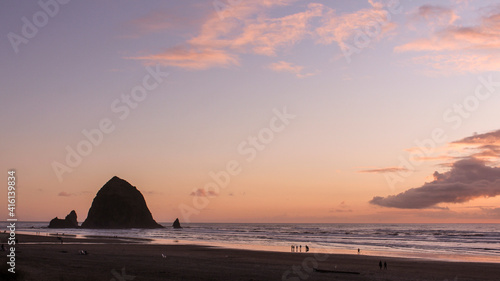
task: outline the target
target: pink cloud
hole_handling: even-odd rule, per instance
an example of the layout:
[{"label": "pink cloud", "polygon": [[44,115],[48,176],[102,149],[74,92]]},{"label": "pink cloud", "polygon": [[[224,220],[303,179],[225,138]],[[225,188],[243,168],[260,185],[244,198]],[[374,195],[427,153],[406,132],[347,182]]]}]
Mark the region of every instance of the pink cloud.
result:
[{"label": "pink cloud", "polygon": [[490,13],[480,18],[478,24],[467,26],[453,24],[457,16],[451,11],[433,6],[422,6],[419,10],[422,15],[427,17],[432,15],[439,16],[444,14],[448,14],[449,21],[446,27],[438,31],[432,31],[428,37],[417,39],[402,45],[396,46],[393,50],[398,53],[407,52],[428,52],[429,54],[413,58],[411,63],[421,64],[431,68],[430,73],[436,74],[448,74],[489,71],[497,71],[500,66],[500,56],[497,51],[500,46],[500,12],[494,7],[489,7]]},{"label": "pink cloud", "polygon": [[475,134],[457,141],[453,142],[452,145],[461,146],[462,151],[466,151],[470,156],[486,161],[494,162],[500,160],[500,130],[490,132],[481,134]]},{"label": "pink cloud", "polygon": [[222,20],[215,11],[202,25],[199,33],[187,41],[185,46],[180,46],[169,49],[162,53],[131,58],[145,61],[146,63],[157,62],[168,65],[189,69],[205,69],[213,67],[225,67],[239,64],[239,54],[249,52],[264,55],[275,55],[277,48],[292,45],[301,39],[305,31],[306,22],[312,12],[308,11],[274,19],[266,17],[262,12],[272,7],[286,5],[289,1],[243,1],[228,7],[224,12],[225,16]]},{"label": "pink cloud", "polygon": [[368,9],[363,9],[352,13],[337,15],[336,14],[335,10],[329,9],[328,10],[323,18],[323,24],[315,30],[316,34],[318,37],[317,42],[324,44],[330,44],[335,41],[341,48],[345,48],[348,43],[352,44],[356,36],[363,34],[366,36],[366,34],[373,35],[371,39],[378,40],[389,33],[389,31],[395,29],[396,25],[390,21],[389,12],[383,9],[384,8],[382,4],[369,1],[372,7]]},{"label": "pink cloud", "polygon": [[441,6],[433,5],[424,5],[420,6],[414,14],[413,17],[414,20],[424,20],[428,23],[434,23],[440,25],[448,25],[454,23],[459,17],[453,9]]},{"label": "pink cloud", "polygon": [[139,57],[133,57],[132,59],[142,60],[148,62],[153,62],[171,66],[175,66],[187,69],[198,70],[206,69],[212,67],[228,67],[232,65],[240,65],[237,57],[223,50],[213,49],[195,49],[187,47],[176,47],[167,50],[163,53]]},{"label": "pink cloud", "polygon": [[190,16],[186,15],[175,8],[170,7],[169,9],[156,9],[129,21],[123,24],[120,38],[130,38],[135,39],[148,34],[153,33],[180,28],[192,27],[198,25],[202,22],[202,18]]},{"label": "pink cloud", "polygon": [[497,131],[492,131],[487,133],[479,134],[475,134],[471,136],[453,142],[453,143],[460,144],[465,144],[486,145],[500,145],[500,130],[495,130]]},{"label": "pink cloud", "polygon": [[314,73],[308,73],[304,74],[302,73],[303,67],[289,62],[283,61],[278,61],[280,62],[273,63],[268,66],[268,68],[274,71],[279,72],[286,72],[291,73],[296,75],[297,77],[302,78],[314,75]]},{"label": "pink cloud", "polygon": [[[286,6],[294,1],[242,1],[226,7],[221,11],[215,11],[202,24],[198,34],[186,41],[184,45],[168,49],[161,53],[129,58],[141,60],[147,63],[156,63],[189,69],[199,70],[214,67],[226,67],[239,64],[241,54],[254,54],[268,56],[277,56],[279,52],[292,47],[305,38],[316,38],[316,43],[329,44],[335,42],[342,47],[347,41],[352,39],[361,28],[370,28],[374,21],[381,23],[381,29],[375,40],[386,34],[388,30],[392,30],[395,25],[389,22],[388,12],[384,10],[382,4],[369,1],[372,7],[348,14],[336,15],[335,11],[321,4],[315,3],[309,3],[303,11],[293,13],[280,17],[269,17],[268,11],[273,8]],[[149,22],[150,19],[142,19],[141,24],[144,28],[155,30],[162,27]],[[320,18],[321,27],[313,27],[311,21],[316,18]],[[295,70],[297,78],[308,74],[301,74]],[[223,17],[219,16],[223,12]]]}]

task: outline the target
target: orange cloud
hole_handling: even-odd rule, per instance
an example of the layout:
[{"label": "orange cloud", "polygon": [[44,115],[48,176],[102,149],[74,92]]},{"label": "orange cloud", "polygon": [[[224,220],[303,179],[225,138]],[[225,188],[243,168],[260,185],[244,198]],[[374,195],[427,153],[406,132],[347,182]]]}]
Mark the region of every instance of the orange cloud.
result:
[{"label": "orange cloud", "polygon": [[64,192],[61,192],[57,195],[60,196],[67,197],[76,195],[72,193],[68,193],[63,191]]},{"label": "orange cloud", "polygon": [[215,197],[219,194],[211,190],[207,191],[206,190],[202,188],[199,188],[190,193],[190,196],[207,197]]},{"label": "orange cloud", "polygon": [[420,156],[415,156],[415,160],[420,161],[446,161],[456,159],[455,157],[446,155],[440,155],[438,156],[424,156],[426,157]]},{"label": "orange cloud", "polygon": [[380,168],[370,169],[358,171],[360,173],[391,173],[404,171],[408,171],[408,169],[403,167],[386,167],[384,168]]}]

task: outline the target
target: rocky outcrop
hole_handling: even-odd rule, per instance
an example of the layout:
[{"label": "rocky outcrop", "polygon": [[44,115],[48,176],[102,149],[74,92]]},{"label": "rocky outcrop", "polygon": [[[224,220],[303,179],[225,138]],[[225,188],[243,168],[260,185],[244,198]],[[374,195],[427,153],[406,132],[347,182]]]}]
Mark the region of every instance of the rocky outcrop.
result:
[{"label": "rocky outcrop", "polygon": [[57,217],[51,220],[48,227],[51,228],[78,228],[77,216],[76,212],[73,210],[64,218],[66,219],[60,219]]},{"label": "rocky outcrop", "polygon": [[98,192],[91,205],[86,220],[82,223],[82,228],[108,229],[127,228],[163,228],[153,218],[148,208],[144,198],[139,190],[126,181],[115,176],[104,185]]},{"label": "rocky outcrop", "polygon": [[174,226],[172,227],[178,229],[182,228],[180,224],[178,217],[174,222],[172,226]]}]

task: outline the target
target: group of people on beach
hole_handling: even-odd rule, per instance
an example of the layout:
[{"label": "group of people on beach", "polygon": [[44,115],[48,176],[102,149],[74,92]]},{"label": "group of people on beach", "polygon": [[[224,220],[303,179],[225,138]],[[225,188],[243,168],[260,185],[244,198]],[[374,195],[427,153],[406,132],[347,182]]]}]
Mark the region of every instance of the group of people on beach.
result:
[{"label": "group of people on beach", "polygon": [[[297,245],[292,245],[291,248],[291,252],[302,252],[302,245],[296,246]],[[309,248],[306,244],[305,247],[305,252],[309,252]]]},{"label": "group of people on beach", "polygon": [[379,266],[380,270],[382,270],[382,266],[386,271],[387,269],[387,263],[385,260],[383,264],[382,265],[382,261],[379,261]]}]

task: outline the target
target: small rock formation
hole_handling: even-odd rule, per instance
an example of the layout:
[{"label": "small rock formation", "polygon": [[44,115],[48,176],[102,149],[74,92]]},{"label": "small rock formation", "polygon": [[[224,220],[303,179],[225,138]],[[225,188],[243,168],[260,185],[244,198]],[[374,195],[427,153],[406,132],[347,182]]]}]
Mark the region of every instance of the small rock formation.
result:
[{"label": "small rock formation", "polygon": [[172,226],[174,227],[172,228],[178,229],[182,228],[180,224],[178,217],[174,222]]},{"label": "small rock formation", "polygon": [[144,198],[139,190],[126,181],[115,176],[104,185],[98,192],[92,203],[86,219],[82,224],[82,228],[108,229],[131,228],[163,228],[163,226],[159,225],[153,218],[148,208]]},{"label": "small rock formation", "polygon": [[64,220],[57,217],[51,220],[48,227],[51,228],[78,228],[77,215],[76,213],[73,209],[65,218]]}]

